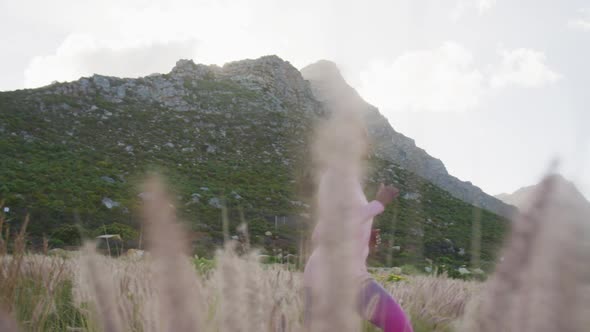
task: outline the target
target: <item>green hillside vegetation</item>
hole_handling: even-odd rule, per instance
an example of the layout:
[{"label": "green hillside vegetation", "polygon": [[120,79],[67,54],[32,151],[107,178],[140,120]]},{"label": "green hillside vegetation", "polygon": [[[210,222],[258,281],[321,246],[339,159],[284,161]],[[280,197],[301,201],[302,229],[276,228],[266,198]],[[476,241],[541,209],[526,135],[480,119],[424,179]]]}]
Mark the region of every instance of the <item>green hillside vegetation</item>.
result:
[{"label": "green hillside vegetation", "polygon": [[[44,233],[56,247],[80,244],[72,234],[74,225],[84,237],[104,233],[105,224],[125,224],[140,234],[138,213],[140,185],[148,172],[156,171],[164,175],[172,188],[178,213],[193,233],[197,254],[211,256],[215,246],[222,242],[221,206],[227,207],[232,235],[242,220],[248,221],[253,243],[268,250],[279,249],[296,254],[301,239],[307,234],[311,210],[307,142],[316,119],[322,115],[322,109],[314,104],[311,111],[276,97],[273,90],[268,88],[255,89],[226,78],[207,77],[182,80],[183,99],[193,108],[182,112],[128,92],[120,102],[114,102],[97,90],[92,95],[59,92],[78,83],[56,84],[40,89],[0,93],[0,195],[9,211],[8,218],[14,229],[27,212],[32,216],[28,229],[33,247],[38,246]],[[401,197],[375,222],[385,240],[372,257],[374,265],[425,264],[426,258],[455,267],[469,263],[474,220],[479,218],[481,225],[481,258],[484,269],[493,260],[495,249],[500,245],[507,226],[507,220],[458,200],[439,188],[397,165],[373,158],[366,192],[371,196],[378,182],[392,182],[401,188]],[[298,221],[274,224],[275,215]],[[109,78],[113,89],[125,80]],[[137,84],[153,84],[148,78],[136,79]],[[131,245],[136,245],[138,239],[126,238]],[[266,231],[273,232],[272,238],[265,235]],[[167,74],[160,78],[173,80]]]}]

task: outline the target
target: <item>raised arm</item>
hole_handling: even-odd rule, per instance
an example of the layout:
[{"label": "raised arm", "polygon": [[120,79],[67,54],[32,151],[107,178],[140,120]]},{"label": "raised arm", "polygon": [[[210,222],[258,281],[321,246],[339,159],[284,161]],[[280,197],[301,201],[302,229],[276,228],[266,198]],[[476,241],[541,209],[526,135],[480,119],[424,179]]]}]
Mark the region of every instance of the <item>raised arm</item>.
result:
[{"label": "raised arm", "polygon": [[393,199],[399,195],[399,190],[393,186],[386,186],[383,184],[381,184],[377,193],[376,199],[370,202],[363,207],[361,214],[363,222],[369,220],[374,217],[383,212],[385,208]]},{"label": "raised arm", "polygon": [[385,207],[381,202],[377,200],[373,200],[365,205],[362,209],[361,214],[361,219],[363,222],[373,218],[378,215],[382,213],[384,211]]}]

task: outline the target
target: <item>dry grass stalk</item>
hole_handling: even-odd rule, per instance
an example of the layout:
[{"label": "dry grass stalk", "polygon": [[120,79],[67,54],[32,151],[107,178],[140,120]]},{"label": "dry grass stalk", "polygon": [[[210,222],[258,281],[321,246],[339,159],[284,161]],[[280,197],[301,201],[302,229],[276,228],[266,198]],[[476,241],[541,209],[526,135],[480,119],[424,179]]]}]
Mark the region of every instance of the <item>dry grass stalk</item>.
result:
[{"label": "dry grass stalk", "polygon": [[[0,292],[0,299],[4,300],[0,304],[0,331],[14,332],[18,331],[18,326],[16,322],[8,313],[11,309],[14,298],[14,289],[15,287],[14,280],[10,280],[9,277],[11,274],[12,264],[8,260],[6,256],[7,253],[8,239],[9,234],[8,229],[3,237],[3,233],[5,220],[4,214],[0,212],[0,285],[2,285]],[[4,206],[2,201],[0,204],[0,209]]]},{"label": "dry grass stalk", "polygon": [[[240,320],[243,331],[301,331],[301,316],[303,309],[301,293],[301,273],[287,270],[279,266],[261,264],[257,262],[255,252],[245,256],[239,256],[228,250],[218,252],[219,259],[235,266],[236,278],[243,279],[232,288],[228,285],[224,295],[223,268],[220,261],[216,269],[203,280],[201,296],[197,300],[200,306],[209,309],[209,314],[200,324],[200,328],[195,327],[190,331],[227,331],[223,321],[229,313],[224,311],[222,301],[234,300],[234,305],[242,309],[233,317]],[[106,277],[115,299],[114,308],[118,311],[123,331],[160,331],[161,314],[158,301],[159,290],[152,267],[153,260],[147,257],[136,260],[121,258],[113,258],[96,255],[94,259],[100,268],[99,275]],[[473,294],[477,294],[480,284],[473,282],[423,276],[425,277],[410,277],[407,281],[385,285],[417,318],[434,323],[438,322],[442,326],[460,316],[465,303]],[[88,276],[82,277],[80,269],[88,258],[84,255],[76,255],[66,260],[60,258],[29,255],[24,258],[23,271],[35,271],[36,278],[41,278],[41,270],[47,273],[47,288],[53,288],[59,273],[62,279],[74,275],[74,288],[76,300],[80,308],[85,303],[92,303],[96,306],[97,298],[92,289]],[[91,321],[88,325],[92,330],[96,324]]]},{"label": "dry grass stalk", "polygon": [[[33,330],[43,326],[50,315],[56,313],[55,301],[57,289],[61,283],[70,277],[68,273],[63,260],[57,261],[44,256],[28,255],[26,245],[26,230],[29,220],[28,214],[12,242],[12,255],[7,255],[5,250],[0,257],[0,299],[0,306],[5,312],[2,321],[7,326],[16,326],[10,322],[10,316],[25,315],[29,319],[22,323],[24,327]],[[10,241],[9,232],[5,231],[2,247],[6,250]],[[0,234],[4,231],[0,227]],[[3,220],[0,224],[4,224]],[[32,294],[30,298],[28,294]]]},{"label": "dry grass stalk", "polygon": [[[6,235],[3,236],[3,232],[5,223],[5,217],[3,213],[0,213],[0,257],[3,257],[7,252],[8,231],[7,230]],[[0,204],[0,210],[3,206],[3,202],[2,201]]]},{"label": "dry grass stalk", "polygon": [[587,314],[590,303],[590,283],[588,267],[585,263],[589,257],[590,211],[587,201],[570,185],[562,181],[557,176],[548,176],[542,183],[528,209],[515,219],[512,233],[503,253],[504,261],[498,264],[496,271],[488,283],[485,291],[465,318],[464,330],[537,332],[550,331],[586,331],[589,322]]},{"label": "dry grass stalk", "polygon": [[150,193],[150,199],[144,203],[144,219],[146,227],[150,252],[153,256],[154,277],[158,290],[157,294],[160,313],[160,331],[176,331],[181,332],[199,330],[199,324],[202,313],[199,296],[200,283],[194,269],[187,258],[188,248],[184,232],[176,220],[174,209],[169,198],[165,193],[164,186],[159,178],[153,177],[147,181],[145,191]]},{"label": "dry grass stalk", "polygon": [[116,296],[117,298],[116,290],[111,273],[103,268],[100,257],[95,253],[95,245],[92,243],[87,243],[84,248],[83,260],[85,264],[82,265],[85,269],[87,281],[92,293],[91,297],[96,304],[98,314],[95,320],[100,321],[103,331],[108,332],[115,332],[124,331],[117,305]]},{"label": "dry grass stalk", "polygon": [[405,311],[412,314],[412,319],[427,322],[432,325],[447,326],[464,315],[466,304],[475,296],[480,292],[481,284],[477,282],[451,279],[445,277],[415,276],[406,281],[389,284],[385,285],[385,287],[403,307]]},{"label": "dry grass stalk", "polygon": [[244,331],[247,327],[244,321],[247,317],[245,316],[246,310],[245,306],[246,300],[244,290],[245,288],[243,274],[238,257],[234,253],[233,243],[226,243],[226,249],[224,254],[220,253],[216,256],[216,260],[219,264],[221,285],[221,312],[222,316],[221,325],[222,331]]},{"label": "dry grass stalk", "polygon": [[366,149],[361,120],[355,112],[333,112],[330,119],[317,129],[317,137],[314,144],[314,158],[319,167],[319,181],[317,218],[321,236],[321,249],[314,253],[323,264],[314,267],[314,278],[322,285],[313,289],[312,295],[311,330],[316,331],[358,331],[360,324],[360,318],[356,312],[356,300],[359,290],[359,280],[355,280],[353,260],[355,256],[355,230],[353,226],[358,221],[354,220],[355,212],[361,206],[352,206],[351,202],[358,202],[358,192],[355,191],[362,176],[363,169],[361,161]]},{"label": "dry grass stalk", "polygon": [[47,234],[43,234],[42,243],[42,251],[43,255],[47,255],[48,254],[49,246],[49,240],[46,235]]},{"label": "dry grass stalk", "polygon": [[[26,228],[30,217],[27,215],[24,222],[14,240],[13,256],[7,256],[8,248],[8,244],[10,236],[8,228],[7,226],[6,229],[4,239],[2,245],[2,253],[0,256],[1,263],[0,270],[0,285],[2,285],[0,292],[1,298],[5,302],[1,304],[10,312],[12,311],[12,306],[14,302],[22,270],[21,269],[26,249]],[[0,225],[6,224],[3,215],[0,219]],[[4,229],[0,227],[0,235]]]}]

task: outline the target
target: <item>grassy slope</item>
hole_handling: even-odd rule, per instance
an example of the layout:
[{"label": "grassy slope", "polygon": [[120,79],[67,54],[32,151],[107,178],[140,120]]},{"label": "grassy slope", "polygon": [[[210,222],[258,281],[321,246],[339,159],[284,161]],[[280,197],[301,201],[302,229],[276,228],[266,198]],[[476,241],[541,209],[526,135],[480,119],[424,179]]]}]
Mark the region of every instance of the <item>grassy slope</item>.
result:
[{"label": "grassy slope", "polygon": [[[304,170],[301,166],[305,153],[305,140],[312,125],[313,117],[298,110],[297,105],[285,106],[286,112],[269,106],[270,97],[266,92],[249,90],[232,81],[210,80],[184,83],[191,91],[185,98],[196,106],[189,112],[178,112],[128,96],[121,104],[110,103],[99,94],[73,98],[53,93],[51,88],[0,93],[0,195],[16,216],[29,211],[34,222],[28,227],[32,235],[52,234],[61,224],[79,222],[86,228],[95,229],[104,223],[121,222],[137,227],[138,184],[148,171],[156,170],[165,174],[174,189],[180,214],[193,230],[204,233],[209,240],[207,248],[221,238],[220,210],[208,204],[210,199],[225,197],[233,227],[239,222],[239,209],[243,210],[254,237],[263,244],[263,233],[274,228],[264,219],[277,215],[296,215],[304,210],[293,202],[301,191]],[[377,181],[393,182],[401,187],[403,193],[420,193],[420,200],[401,199],[376,221],[384,236],[403,248],[401,253],[394,255],[390,248],[383,246],[374,256],[374,264],[421,263],[425,257],[456,265],[468,263],[474,216],[480,216],[482,225],[482,259],[490,262],[506,228],[506,220],[462,202],[410,172],[383,161],[374,159],[367,192],[371,195]],[[302,229],[282,228],[279,232],[285,240],[277,245],[292,252],[298,247],[294,240]],[[105,196],[120,203],[119,207],[108,209],[100,202]],[[190,203],[194,194],[200,194],[199,203]],[[100,178],[106,176],[116,181],[112,184]],[[459,248],[464,248],[467,254],[458,255]]]}]

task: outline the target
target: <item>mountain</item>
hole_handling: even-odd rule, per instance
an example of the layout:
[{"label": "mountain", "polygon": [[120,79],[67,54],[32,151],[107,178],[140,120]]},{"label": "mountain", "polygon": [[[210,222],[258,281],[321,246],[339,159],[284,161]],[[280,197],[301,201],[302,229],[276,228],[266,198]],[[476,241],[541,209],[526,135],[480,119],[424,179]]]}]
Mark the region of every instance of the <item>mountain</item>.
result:
[{"label": "mountain", "polygon": [[348,105],[359,110],[364,113],[371,140],[375,143],[375,154],[384,159],[395,163],[430,181],[450,193],[455,197],[473,205],[481,207],[503,216],[510,217],[515,211],[513,207],[486,193],[469,182],[464,182],[449,174],[444,165],[439,159],[434,158],[421,148],[417,147],[413,139],[407,137],[395,131],[386,118],[381,114],[377,108],[365,102],[355,90],[346,83],[337,67],[333,62],[323,60],[306,67],[301,70],[303,77],[311,82],[314,95],[321,101],[325,103],[337,103],[341,105]]},{"label": "mountain", "polygon": [[535,190],[536,184],[531,186],[524,187],[517,190],[511,194],[507,193],[502,193],[494,196],[507,204],[509,204],[518,207],[522,207],[527,204],[528,199],[529,199]]},{"label": "mountain", "polygon": [[[31,216],[29,231],[34,243],[45,233],[53,246],[73,245],[80,231],[84,235],[95,234],[114,222],[139,229],[137,208],[141,202],[140,184],[148,172],[157,171],[165,175],[172,189],[178,213],[190,229],[198,255],[209,255],[222,240],[222,207],[226,210],[232,235],[240,222],[247,221],[253,243],[268,251],[279,249],[294,253],[311,225],[313,189],[310,179],[308,138],[317,120],[333,111],[329,85],[321,79],[329,75],[311,66],[300,72],[289,63],[275,56],[266,56],[258,59],[232,62],[221,66],[196,64],[190,60],[179,60],[171,72],[132,79],[95,75],[66,83],[57,83],[37,89],[0,92],[0,197],[10,209],[8,220],[15,226],[28,212]],[[469,263],[473,217],[481,222],[481,260],[492,263],[509,221],[481,204],[477,207],[439,184],[446,182],[444,165],[416,147],[412,140],[396,133],[375,108],[369,106],[341,79],[333,82],[349,90],[360,106],[366,107],[371,136],[376,142],[366,186],[368,195],[373,194],[379,181],[392,182],[400,188],[402,197],[376,221],[384,242],[372,258],[375,264],[422,264],[425,258],[456,265]],[[335,77],[340,75],[332,65]]]},{"label": "mountain", "polygon": [[[525,209],[529,207],[537,192],[541,183],[539,183],[534,185],[523,187],[510,194],[506,193],[499,194],[495,196],[497,198],[508,204],[518,207],[520,209]],[[585,200],[583,196],[572,182],[559,174],[552,175],[552,180],[558,188],[564,188],[571,194],[569,196],[574,195],[582,200]]]}]

